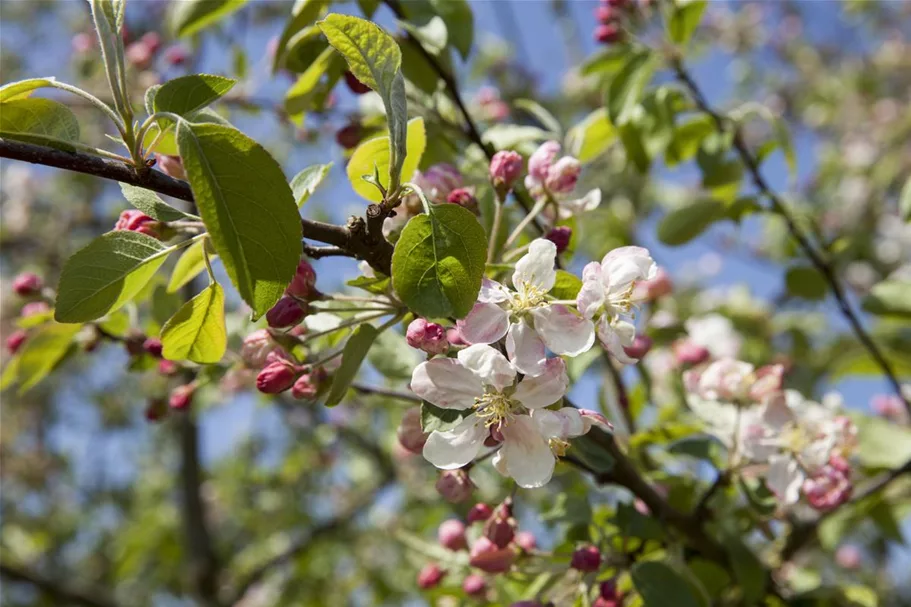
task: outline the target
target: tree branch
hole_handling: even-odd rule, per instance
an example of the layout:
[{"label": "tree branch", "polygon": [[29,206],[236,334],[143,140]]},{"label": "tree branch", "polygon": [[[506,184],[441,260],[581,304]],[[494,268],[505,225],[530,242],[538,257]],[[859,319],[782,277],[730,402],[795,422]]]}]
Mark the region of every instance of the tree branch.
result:
[{"label": "tree branch", "polygon": [[45,594],[51,597],[61,604],[74,604],[86,607],[117,607],[117,603],[100,590],[77,589],[20,567],[5,563],[0,563],[0,575],[10,581],[27,583],[32,585]]}]

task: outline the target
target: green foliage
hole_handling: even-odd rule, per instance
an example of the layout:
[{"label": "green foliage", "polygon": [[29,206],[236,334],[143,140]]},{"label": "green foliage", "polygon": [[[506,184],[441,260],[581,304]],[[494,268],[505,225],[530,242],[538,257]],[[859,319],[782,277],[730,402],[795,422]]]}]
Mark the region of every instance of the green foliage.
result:
[{"label": "green foliage", "polygon": [[667,245],[676,246],[687,243],[701,234],[710,226],[724,217],[724,206],[719,201],[711,199],[703,199],[695,201],[687,206],[670,211],[660,221],[657,231],[658,238]]},{"label": "green foliage", "polygon": [[10,101],[16,99],[28,98],[35,89],[53,86],[56,80],[53,76],[47,78],[32,78],[10,83],[0,87],[0,103]]},{"label": "green foliage", "polygon": [[464,410],[446,409],[438,407],[427,402],[421,403],[421,427],[426,434],[434,431],[445,432],[453,429],[459,425],[473,410],[469,409]]},{"label": "green foliage", "polygon": [[33,332],[15,359],[14,374],[15,380],[19,387],[18,392],[22,394],[36,385],[52,371],[67,353],[82,325],[78,324],[69,324],[47,323]]},{"label": "green foliage", "polygon": [[605,104],[611,122],[615,125],[621,125],[630,121],[635,108],[639,105],[644,91],[652,76],[657,66],[657,58],[649,51],[644,49],[631,52],[623,67],[616,76],[611,79],[605,98]]},{"label": "green foliage", "polygon": [[911,318],[911,280],[892,279],[875,284],[863,301],[863,306],[866,311],[881,316],[903,318]]},{"label": "green foliage", "polygon": [[617,137],[617,132],[609,119],[605,108],[599,108],[591,113],[584,119],[570,130],[568,134],[568,147],[582,163],[590,162],[605,152]]},{"label": "green foliage", "polygon": [[165,222],[177,221],[185,219],[199,219],[195,216],[179,210],[166,203],[153,191],[127,184],[121,182],[120,187],[123,194],[126,199],[130,204],[155,220]]},{"label": "green foliage", "polygon": [[457,205],[447,204],[431,207],[431,213],[417,216],[409,220],[396,244],[392,262],[392,280],[397,295],[416,314],[430,318],[454,316],[460,319],[468,314],[476,301],[485,268],[487,241],[485,232],[472,213]]},{"label": "green foliage", "polygon": [[235,80],[221,76],[208,74],[192,74],[167,81],[155,90],[152,102],[154,112],[169,112],[191,120],[193,115],[199,110],[217,100],[231,90],[236,83]]},{"label": "green foliage", "polygon": [[291,40],[303,30],[314,23],[325,10],[330,3],[326,0],[296,0],[292,8],[291,17],[286,23],[277,43],[272,66],[273,73],[277,72],[283,64],[289,49]]},{"label": "green foliage", "polygon": [[164,358],[177,361],[188,360],[201,364],[209,364],[218,362],[226,352],[227,340],[224,312],[224,291],[218,283],[212,283],[204,290],[181,307],[175,315],[168,320],[161,331],[162,351]]},{"label": "green foliage", "polygon": [[330,407],[338,405],[342,400],[355,377],[368,352],[379,334],[379,330],[371,325],[366,323],[359,325],[349,338],[344,347],[341,364],[333,376],[332,385],[326,399],[325,406]]},{"label": "green foliage", "polygon": [[899,214],[902,219],[907,222],[911,221],[911,176],[905,182],[900,195],[899,206]]},{"label": "green foliage", "polygon": [[557,270],[557,274],[555,284],[551,291],[551,295],[560,300],[575,300],[582,286],[582,280],[573,274],[564,270]]},{"label": "green foliage", "polygon": [[47,99],[19,97],[0,103],[0,136],[7,138],[68,150],[74,150],[69,143],[78,141],[80,133],[79,123],[72,111],[61,103]]},{"label": "green foliage", "polygon": [[177,36],[184,37],[191,36],[214,24],[228,15],[244,6],[248,0],[183,0],[174,4],[174,11],[172,15],[172,27]]},{"label": "green foliage", "polygon": [[828,285],[825,279],[822,275],[815,267],[808,265],[797,265],[789,268],[786,273],[785,278],[788,294],[810,300],[820,300],[825,298],[828,292]]},{"label": "green foliage", "polygon": [[298,207],[302,207],[323,181],[334,163],[330,163],[318,164],[307,167],[294,176],[290,182],[290,186]]},{"label": "green foliage", "polygon": [[213,124],[192,124],[181,121],[178,126],[178,146],[197,206],[217,252],[230,278],[244,300],[252,307],[254,318],[264,315],[280,297],[293,276],[300,256],[301,226],[294,198],[280,167],[262,146],[235,129]]},{"label": "green foliage", "polygon": [[187,284],[202,272],[205,268],[204,250],[206,238],[195,242],[184,250],[178,259],[171,274],[167,287],[167,293],[175,293],[182,287]]},{"label": "green foliage", "polygon": [[911,459],[911,430],[884,419],[862,416],[853,416],[858,431],[857,440],[858,444],[857,457],[864,465],[873,468],[895,468],[900,466]]},{"label": "green foliage", "polygon": [[[383,201],[383,195],[376,186],[364,180],[364,176],[373,177],[375,173],[379,175],[379,181],[388,192],[391,181],[385,176],[391,174],[392,168],[390,153],[391,148],[388,137],[382,136],[365,141],[358,146],[349,160],[346,171],[354,191],[369,201],[378,202]],[[418,117],[409,121],[407,129],[406,150],[407,154],[398,174],[397,182],[402,182],[410,178],[418,166],[426,145],[426,137],[423,118]]]},{"label": "green foliage", "polygon": [[671,605],[678,607],[708,607],[708,602],[704,595],[696,589],[692,582],[678,572],[679,568],[666,563],[655,561],[640,561],[633,566],[631,573],[634,586],[641,596],[646,607],[664,607]]},{"label": "green foliage", "polygon": [[311,110],[321,110],[332,88],[341,76],[345,66],[331,47],[326,47],[316,56],[299,77],[295,83],[287,92],[285,98],[285,109],[296,121],[301,122],[304,112]]},{"label": "green foliage", "polygon": [[672,5],[671,14],[667,23],[668,33],[671,40],[677,44],[684,45],[688,43],[697,27],[708,4],[707,0],[675,0]]}]

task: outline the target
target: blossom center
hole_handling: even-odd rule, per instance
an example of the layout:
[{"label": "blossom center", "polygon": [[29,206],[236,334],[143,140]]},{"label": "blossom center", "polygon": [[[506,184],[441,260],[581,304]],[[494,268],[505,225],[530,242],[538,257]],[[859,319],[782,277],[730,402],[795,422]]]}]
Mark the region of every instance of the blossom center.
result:
[{"label": "blossom center", "polygon": [[485,426],[493,426],[505,421],[521,410],[521,404],[498,392],[489,392],[480,397],[476,398],[474,406],[477,416],[484,420]]},{"label": "blossom center", "polygon": [[632,295],[635,285],[635,281],[631,281],[627,288],[622,292],[608,296],[606,308],[616,314],[628,314],[633,308]]},{"label": "blossom center", "polygon": [[536,286],[525,282],[523,282],[517,285],[517,290],[511,297],[509,304],[513,312],[520,315],[544,304],[545,296],[547,294]]}]

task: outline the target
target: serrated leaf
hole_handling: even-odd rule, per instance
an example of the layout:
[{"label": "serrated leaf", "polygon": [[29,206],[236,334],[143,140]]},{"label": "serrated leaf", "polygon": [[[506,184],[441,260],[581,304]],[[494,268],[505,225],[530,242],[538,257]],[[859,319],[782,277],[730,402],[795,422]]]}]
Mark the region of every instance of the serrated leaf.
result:
[{"label": "serrated leaf", "polygon": [[199,219],[194,216],[179,210],[166,203],[153,191],[124,183],[120,183],[121,190],[127,201],[137,209],[156,220],[164,222],[177,221],[183,219]]},{"label": "serrated leaf", "polygon": [[209,26],[245,5],[248,0],[183,0],[175,4],[172,19],[172,26],[177,35],[181,37],[190,36]]},{"label": "serrated leaf", "polygon": [[911,318],[911,280],[892,279],[883,281],[873,286],[862,302],[863,307],[866,311],[879,316],[887,316],[901,318]]},{"label": "serrated leaf", "polygon": [[375,277],[359,276],[345,283],[349,286],[356,287],[375,294],[383,294],[388,291],[391,281],[388,276],[380,275]]},{"label": "serrated leaf", "polygon": [[582,286],[582,280],[573,274],[564,270],[557,270],[556,280],[551,293],[557,300],[575,300]]},{"label": "serrated leaf", "polygon": [[333,72],[336,80],[343,70],[343,64],[331,47],[326,47],[312,62],[287,92],[285,98],[285,109],[291,115],[298,115],[312,109],[324,90],[323,81],[324,76],[329,75],[332,81]]},{"label": "serrated leaf", "polygon": [[605,104],[611,121],[614,125],[620,125],[628,120],[632,111],[640,102],[642,94],[652,75],[657,65],[655,57],[650,51],[640,50],[631,54],[622,68],[611,81],[608,87]]},{"label": "serrated leaf", "polygon": [[599,108],[590,114],[578,124],[571,129],[568,134],[568,147],[579,161],[583,163],[590,162],[605,152],[617,138],[617,132],[609,119],[605,108]]},{"label": "serrated leaf", "polygon": [[370,348],[379,334],[379,330],[367,323],[363,323],[356,329],[346,343],[343,351],[341,364],[333,376],[332,385],[326,400],[326,406],[331,407],[338,405],[344,397],[351,383],[356,376]]},{"label": "serrated leaf", "polygon": [[724,218],[724,205],[714,199],[698,200],[687,206],[670,211],[660,220],[657,230],[657,235],[661,242],[673,246],[682,245],[697,237],[716,221]]},{"label": "serrated leaf", "polygon": [[188,360],[201,364],[210,364],[218,362],[226,351],[227,339],[224,312],[224,291],[218,283],[212,283],[206,289],[182,306],[175,315],[170,318],[161,330],[161,339],[163,347],[162,354],[165,359],[177,361]]},{"label": "serrated leaf", "polygon": [[194,113],[215,101],[231,90],[236,83],[233,79],[211,74],[192,74],[167,81],[158,88],[152,99],[153,108],[155,112],[170,112],[188,119]]},{"label": "serrated leaf", "polygon": [[785,281],[788,293],[795,296],[810,300],[820,300],[826,297],[828,290],[828,285],[824,277],[815,267],[808,265],[798,265],[788,268],[785,277]]},{"label": "serrated leaf", "polygon": [[0,87],[0,102],[4,102],[16,99],[20,99],[29,97],[33,91],[39,88],[54,86],[56,79],[53,77],[35,78],[9,83]]},{"label": "serrated leaf", "polygon": [[451,430],[459,425],[463,419],[472,413],[473,409],[457,410],[437,407],[427,402],[422,402],[421,407],[421,425],[424,433],[429,433],[434,431],[443,432]]},{"label": "serrated leaf", "polygon": [[430,318],[455,316],[460,319],[468,314],[476,301],[480,288],[486,261],[487,239],[483,228],[471,212],[457,205],[436,205],[430,215],[422,214],[411,219],[403,230],[396,244],[392,261],[392,274],[393,286],[400,299],[416,314]]},{"label": "serrated leaf", "polygon": [[[146,151],[154,151],[160,154],[175,156],[179,154],[176,139],[176,130],[172,121],[164,119],[159,123],[159,129],[148,129],[143,142]],[[230,123],[219,114],[210,108],[203,108],[188,115],[187,121],[193,123],[212,123],[232,127]],[[165,128],[165,133],[160,135],[160,128]],[[154,148],[150,147],[155,141]]]},{"label": "serrated leaf", "polygon": [[0,136],[59,148],[73,150],[65,143],[78,141],[80,132],[79,123],[72,111],[64,105],[56,101],[40,98],[19,98],[3,102],[0,111]]},{"label": "serrated leaf", "polygon": [[286,23],[276,45],[276,49],[273,59],[272,72],[276,73],[281,67],[289,47],[289,41],[300,31],[314,23],[329,4],[328,0],[296,0],[292,8],[291,17]]},{"label": "serrated leaf", "polygon": [[[388,190],[389,180],[386,176],[391,170],[388,137],[382,136],[365,141],[358,146],[350,159],[346,168],[347,175],[354,191],[366,199],[375,202],[381,202],[383,197],[378,188],[363,179],[364,175],[373,176],[375,166],[380,178],[380,183]],[[406,145],[407,153],[400,172],[400,181],[405,181],[411,178],[418,166],[426,145],[426,137],[423,118],[418,117],[408,121]]]},{"label": "serrated leaf", "polygon": [[635,564],[630,572],[634,586],[641,596],[645,607],[666,607],[670,605],[677,607],[708,607],[708,603],[705,597],[695,587],[690,581],[668,564],[656,561],[642,561]]},{"label": "serrated leaf", "polygon": [[182,287],[187,284],[202,272],[205,268],[204,249],[206,240],[204,239],[194,243],[185,250],[178,259],[175,265],[169,280],[166,291],[169,293],[175,293]]},{"label": "serrated leaf", "polygon": [[75,336],[83,326],[79,324],[67,324],[49,323],[31,333],[29,337],[17,355],[16,372],[16,380],[19,386],[20,395],[36,385],[53,370],[67,352]]},{"label": "serrated leaf", "polygon": [[62,323],[75,323],[91,321],[100,318],[124,305],[140,292],[164,262],[168,254],[177,249],[177,246],[166,247],[156,239],[138,232],[126,231],[112,231],[99,237],[69,258],[64,266],[59,283],[55,309],[55,319]]},{"label": "serrated leaf", "polygon": [[334,163],[312,165],[299,172],[290,182],[290,186],[298,207],[302,207],[318,187],[326,176]]},{"label": "serrated leaf", "polygon": [[673,7],[668,23],[668,32],[671,40],[677,44],[682,45],[688,43],[699,23],[707,5],[707,0],[676,0]]},{"label": "serrated leaf", "polygon": [[228,274],[244,301],[250,305],[255,319],[266,313],[281,296],[294,274],[301,254],[301,222],[292,192],[279,165],[263,147],[236,129],[215,124],[191,124],[181,120],[178,126],[178,146],[198,209],[217,253],[220,257]]}]

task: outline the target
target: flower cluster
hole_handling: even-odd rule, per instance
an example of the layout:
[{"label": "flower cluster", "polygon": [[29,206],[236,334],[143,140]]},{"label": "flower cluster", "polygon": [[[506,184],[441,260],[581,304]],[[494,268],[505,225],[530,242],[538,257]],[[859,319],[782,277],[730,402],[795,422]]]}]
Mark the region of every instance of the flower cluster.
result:
[{"label": "flower cluster", "polygon": [[555,218],[567,218],[577,214],[597,208],[601,201],[601,193],[599,189],[593,189],[580,197],[575,196],[575,191],[581,172],[581,162],[574,157],[566,155],[560,157],[561,145],[556,141],[546,141],[530,157],[528,163],[528,173],[525,179],[525,185],[535,199],[554,203],[557,209]]}]

